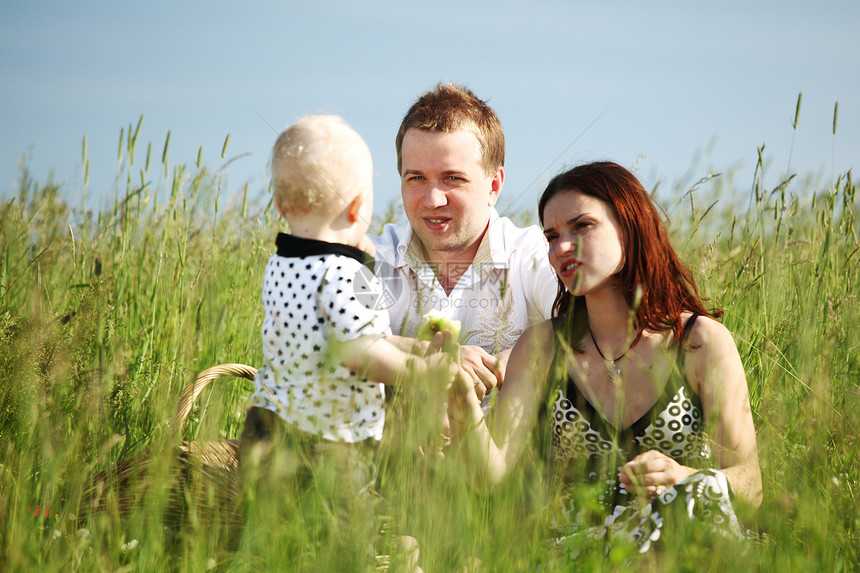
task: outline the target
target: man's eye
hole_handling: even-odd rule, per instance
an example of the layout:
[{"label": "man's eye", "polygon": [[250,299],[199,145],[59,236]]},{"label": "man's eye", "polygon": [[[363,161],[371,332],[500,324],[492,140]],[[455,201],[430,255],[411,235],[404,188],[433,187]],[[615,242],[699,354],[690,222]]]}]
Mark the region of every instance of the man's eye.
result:
[{"label": "man's eye", "polygon": [[407,181],[419,181],[423,180],[423,176],[419,176],[415,175],[407,178]]}]

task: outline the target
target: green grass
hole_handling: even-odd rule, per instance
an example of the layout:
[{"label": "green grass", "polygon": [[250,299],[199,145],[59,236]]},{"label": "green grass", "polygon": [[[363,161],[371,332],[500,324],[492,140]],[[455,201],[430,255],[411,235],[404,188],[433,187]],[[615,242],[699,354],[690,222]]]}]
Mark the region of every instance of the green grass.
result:
[{"label": "green grass", "polygon": [[[216,175],[200,164],[169,167],[166,141],[160,166],[150,165],[151,144],[143,168],[133,162],[139,127],[121,135],[116,199],[109,209],[89,210],[85,190],[80,205],[66,202],[58,185],[36,183],[24,169],[17,192],[0,206],[0,570],[42,570],[236,570],[301,566],[310,570],[339,570],[356,563],[310,533],[313,523],[279,522],[248,536],[257,541],[228,552],[224,530],[204,518],[188,518],[179,532],[164,529],[167,493],[175,478],[170,472],[167,425],[181,389],[199,370],[228,361],[258,366],[261,360],[259,291],[261,275],[279,225],[270,206],[247,200],[247,189],[227,194]],[[766,494],[761,509],[742,516],[756,538],[743,545],[721,540],[701,541],[693,530],[670,542],[665,552],[641,565],[666,570],[858,570],[860,378],[857,287],[860,281],[855,186],[849,172],[826,184],[797,177],[768,190],[761,162],[754,181],[738,185],[723,176],[658,194],[676,244],[708,297],[725,309],[724,322],[735,336],[748,375]],[[447,571],[478,558],[489,571],[523,571],[547,562],[542,526],[540,482],[527,464],[490,497],[473,496],[453,463],[417,463],[410,448],[393,441],[385,447],[394,462],[381,468],[380,487],[391,502],[380,509],[379,569],[402,570],[405,557],[394,540],[397,533],[410,532],[422,543],[424,571]],[[150,447],[153,486],[129,516],[108,512],[95,519],[81,521],[81,493],[88,477]],[[241,432],[244,401],[251,382],[226,378],[205,391],[182,431],[185,439],[234,438]],[[618,546],[608,554],[585,545],[577,565],[584,570],[610,570],[624,566],[629,550]],[[399,400],[393,408],[419,420],[423,403]],[[405,442],[426,430],[413,422]]]}]

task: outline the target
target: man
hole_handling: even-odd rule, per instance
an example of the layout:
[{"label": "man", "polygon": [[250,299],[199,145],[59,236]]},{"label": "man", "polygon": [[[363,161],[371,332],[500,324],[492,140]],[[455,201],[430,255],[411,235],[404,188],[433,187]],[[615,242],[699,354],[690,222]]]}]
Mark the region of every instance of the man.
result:
[{"label": "man", "polygon": [[[407,112],[397,133],[396,144],[403,205],[409,224],[385,226],[380,237],[375,238],[377,273],[382,282],[392,331],[404,345],[412,345],[421,316],[434,309],[461,323],[461,363],[472,376],[476,393],[480,399],[502,381],[507,357],[520,335],[531,324],[550,317],[558,282],[548,262],[546,242],[539,227],[520,229],[493,209],[504,185],[504,133],[496,114],[487,104],[461,85],[439,85],[421,96]],[[472,503],[471,497],[459,498],[456,509],[451,503],[450,480],[443,469],[437,476],[435,464],[421,464],[409,455],[419,443],[422,454],[430,446],[440,456],[448,439],[446,406],[435,404],[440,417],[439,426],[416,427],[417,412],[433,406],[421,395],[400,402],[404,410],[385,423],[387,436],[383,441],[394,465],[384,466],[383,490],[404,533],[416,536],[399,537],[409,570],[418,570],[418,538],[439,555],[455,555],[462,540],[475,534],[454,526],[463,520],[448,519],[451,511],[470,513],[461,503]]]},{"label": "man", "polygon": [[547,248],[541,230],[534,226],[524,229],[516,227],[509,219],[500,217],[494,207],[503,187],[505,147],[503,129],[494,111],[471,91],[455,84],[439,85],[418,99],[403,119],[396,140],[403,206],[409,223],[405,225],[386,225],[381,236],[375,239],[377,270],[390,291],[388,310],[393,333],[414,338],[420,318],[433,308],[462,323],[461,336],[463,363],[473,375],[479,397],[501,382],[508,354],[522,332],[531,324],[550,317],[558,283],[546,257]]}]

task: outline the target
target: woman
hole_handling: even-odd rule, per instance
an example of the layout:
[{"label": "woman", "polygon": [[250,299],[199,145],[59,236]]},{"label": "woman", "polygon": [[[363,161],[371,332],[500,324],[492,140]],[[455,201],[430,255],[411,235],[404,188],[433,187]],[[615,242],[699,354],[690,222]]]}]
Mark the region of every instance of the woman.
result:
[{"label": "woman", "polygon": [[[645,553],[661,535],[665,516],[676,508],[693,521],[707,520],[730,536],[741,533],[730,502],[730,494],[755,507],[761,503],[761,479],[747,385],[742,365],[730,332],[715,319],[722,314],[705,310],[690,272],[681,264],[671,246],[655,206],[638,180],[627,170],[613,163],[592,163],[555,176],[539,201],[539,215],[549,246],[549,259],[560,280],[553,319],[527,330],[513,350],[491,421],[485,422],[475,393],[463,378],[453,382],[449,405],[454,431],[464,445],[477,482],[497,484],[512,470],[534,434],[548,443],[553,486],[561,514],[554,527],[557,538],[583,531],[591,537],[631,540]],[[571,484],[594,483],[604,511],[598,517],[581,510],[573,500]]]}]

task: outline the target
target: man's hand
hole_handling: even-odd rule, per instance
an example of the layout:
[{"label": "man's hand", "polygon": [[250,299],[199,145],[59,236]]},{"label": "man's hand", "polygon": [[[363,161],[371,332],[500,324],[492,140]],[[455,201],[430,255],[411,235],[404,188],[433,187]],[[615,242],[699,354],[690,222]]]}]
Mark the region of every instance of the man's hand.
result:
[{"label": "man's hand", "polygon": [[460,365],[469,376],[479,401],[494,388],[502,383],[502,375],[499,366],[499,360],[478,346],[460,346]]}]

